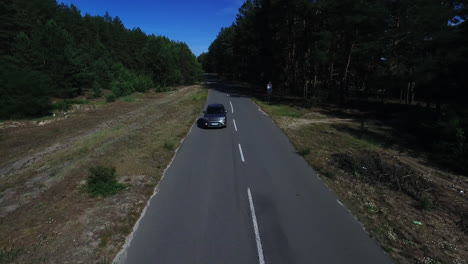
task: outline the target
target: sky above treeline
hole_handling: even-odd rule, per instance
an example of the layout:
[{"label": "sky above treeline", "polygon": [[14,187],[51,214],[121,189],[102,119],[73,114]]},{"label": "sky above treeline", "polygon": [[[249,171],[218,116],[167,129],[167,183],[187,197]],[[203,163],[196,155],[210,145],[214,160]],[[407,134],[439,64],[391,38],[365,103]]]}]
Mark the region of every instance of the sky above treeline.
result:
[{"label": "sky above treeline", "polygon": [[73,4],[81,11],[82,15],[88,13],[92,15],[103,15],[107,12],[113,17],[118,16],[122,21],[126,27],[130,29],[138,27],[147,34],[162,35],[167,37],[172,40],[184,42],[188,44],[194,54],[198,56],[203,52],[207,51],[210,44],[216,37],[222,27],[228,27],[234,22],[238,10],[244,1],[242,0],[199,0],[197,1],[189,0],[81,0],[59,0],[58,3]]}]

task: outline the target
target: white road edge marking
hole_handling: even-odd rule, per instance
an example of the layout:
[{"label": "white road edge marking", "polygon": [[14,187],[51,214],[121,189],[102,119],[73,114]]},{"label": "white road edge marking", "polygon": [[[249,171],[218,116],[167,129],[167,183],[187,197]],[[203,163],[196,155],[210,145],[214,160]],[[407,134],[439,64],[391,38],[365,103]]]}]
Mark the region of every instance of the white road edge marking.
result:
[{"label": "white road edge marking", "polygon": [[236,123],[234,119],[233,118],[234,128],[235,126],[235,131],[238,131]]},{"label": "white road edge marking", "polygon": [[341,201],[339,200],[336,201],[343,207],[345,207]]},{"label": "white road edge marking", "polygon": [[231,101],[230,100],[231,112],[234,113],[234,111],[233,106]]},{"label": "white road edge marking", "polygon": [[252,219],[254,228],[255,236],[257,247],[259,262],[259,264],[263,264],[265,263],[262,246],[259,231],[256,217],[255,210],[251,193],[250,188],[248,188],[248,195],[251,213],[252,215]]},{"label": "white road edge marking", "polygon": [[245,161],[242,149],[240,144],[238,144],[239,149],[241,157],[242,162],[246,162]]}]

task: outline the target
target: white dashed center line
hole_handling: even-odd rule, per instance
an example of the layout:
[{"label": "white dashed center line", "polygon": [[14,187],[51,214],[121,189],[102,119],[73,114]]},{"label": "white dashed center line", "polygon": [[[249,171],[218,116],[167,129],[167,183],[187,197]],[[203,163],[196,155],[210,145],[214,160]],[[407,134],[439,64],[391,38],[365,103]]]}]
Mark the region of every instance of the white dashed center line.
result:
[{"label": "white dashed center line", "polygon": [[245,162],[244,156],[242,150],[241,146],[242,145],[238,144],[239,149],[242,162]]},{"label": "white dashed center line", "polygon": [[263,264],[265,263],[262,246],[260,236],[259,231],[255,210],[251,193],[250,188],[248,188],[248,195],[251,213],[252,215],[252,219],[254,228],[255,236],[257,247],[259,262],[259,264]]},{"label": "white dashed center line", "polygon": [[233,118],[233,122],[235,129],[235,131],[238,131],[236,123],[234,119]]},{"label": "white dashed center line", "polygon": [[230,102],[231,110],[232,113],[234,113],[234,111],[233,107],[232,102]]}]

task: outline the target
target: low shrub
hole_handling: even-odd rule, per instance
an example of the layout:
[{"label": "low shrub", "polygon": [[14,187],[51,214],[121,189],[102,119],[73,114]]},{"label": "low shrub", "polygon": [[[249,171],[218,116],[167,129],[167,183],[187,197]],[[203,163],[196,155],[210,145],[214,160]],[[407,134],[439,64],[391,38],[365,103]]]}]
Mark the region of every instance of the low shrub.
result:
[{"label": "low shrub", "polygon": [[65,111],[63,112],[70,110],[72,105],[65,101],[60,101],[53,103],[52,108],[53,110],[60,111]]},{"label": "low shrub", "polygon": [[311,150],[310,148],[303,148],[299,150],[298,151],[297,153],[302,156],[306,156],[310,154]]},{"label": "low shrub", "polygon": [[175,145],[176,145],[174,141],[172,140],[166,140],[164,143],[163,147],[166,149],[171,151],[175,149]]},{"label": "low shrub", "polygon": [[77,104],[85,104],[90,103],[86,100],[70,99],[64,99],[66,100],[56,102],[52,104],[52,109],[58,111],[67,111],[71,109],[72,105]]},{"label": "low shrub", "polygon": [[122,81],[116,80],[111,83],[111,88],[113,93],[118,97],[119,97],[132,94],[135,90],[131,82],[127,80],[120,80]]},{"label": "low shrub", "polygon": [[106,102],[115,102],[116,100],[116,96],[113,94],[109,94],[111,95],[106,96]]},{"label": "low shrub", "polygon": [[114,167],[110,167],[96,166],[98,167],[93,167],[89,169],[89,174],[87,183],[86,188],[87,192],[93,197],[101,195],[105,197],[111,195],[115,194],[121,190],[125,189],[125,185],[117,182],[116,176],[117,178],[116,170]]}]

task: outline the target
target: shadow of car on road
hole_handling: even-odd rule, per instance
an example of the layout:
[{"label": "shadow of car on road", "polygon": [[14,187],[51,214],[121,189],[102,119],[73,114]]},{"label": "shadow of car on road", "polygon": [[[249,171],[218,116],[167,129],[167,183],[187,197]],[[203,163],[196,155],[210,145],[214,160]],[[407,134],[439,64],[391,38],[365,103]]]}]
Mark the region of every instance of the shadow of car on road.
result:
[{"label": "shadow of car on road", "polygon": [[204,118],[199,118],[197,121],[197,127],[201,129],[205,129],[205,122]]}]

